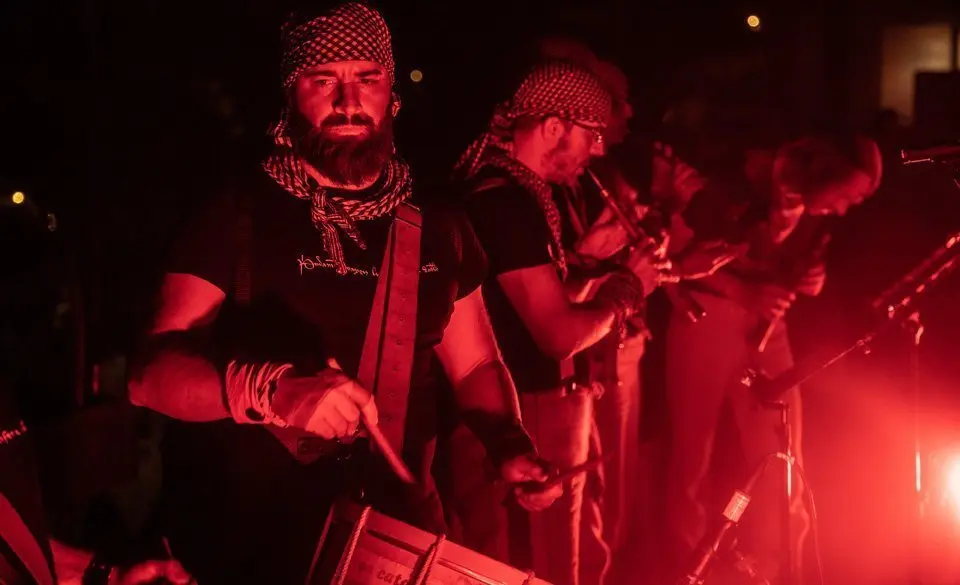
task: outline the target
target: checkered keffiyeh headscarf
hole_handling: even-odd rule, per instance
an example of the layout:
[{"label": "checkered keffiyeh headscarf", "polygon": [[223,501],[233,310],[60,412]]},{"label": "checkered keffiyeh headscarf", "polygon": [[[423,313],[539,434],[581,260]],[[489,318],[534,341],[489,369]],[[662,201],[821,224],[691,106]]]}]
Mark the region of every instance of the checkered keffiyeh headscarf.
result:
[{"label": "checkered keffiyeh headscarf", "polygon": [[[314,225],[322,234],[325,250],[341,275],[347,271],[338,232],[343,232],[363,250],[366,246],[355,225],[355,221],[373,219],[388,214],[411,196],[412,182],[408,166],[397,156],[386,167],[379,182],[383,186],[375,196],[362,200],[339,197],[320,186],[307,170],[307,162],[294,150],[289,131],[289,109],[285,108],[279,121],[271,131],[276,148],[263,164],[265,171],[281,186],[296,197],[312,202],[311,214]],[[296,14],[288,19],[281,31],[284,52],[281,65],[284,89],[289,89],[305,71],[322,64],[347,61],[372,61],[383,67],[393,79],[394,63],[389,30],[381,15],[365,4],[353,2],[340,5],[324,13],[310,17]]]},{"label": "checkered keffiyeh headscarf", "polygon": [[[283,52],[281,63],[282,85],[285,90],[290,88],[304,72],[323,64],[347,61],[370,61],[378,64],[386,70],[390,78],[394,78],[395,69],[390,32],[382,16],[377,11],[363,3],[349,2],[317,15],[309,16],[299,13],[292,14],[280,29]],[[279,121],[270,132],[277,144],[290,146],[289,129],[289,109],[285,108]]]},{"label": "checkered keffiyeh headscarf", "polygon": [[486,132],[468,148],[455,167],[455,173],[468,180],[487,165],[504,169],[537,198],[550,228],[558,255],[556,261],[562,274],[566,275],[566,265],[561,238],[561,221],[549,185],[538,175],[510,155],[512,127],[517,119],[525,116],[546,117],[554,116],[569,121],[593,125],[600,129],[605,128],[611,114],[612,98],[595,75],[584,67],[566,61],[550,60],[530,71],[510,100],[497,106]]},{"label": "checkered keffiyeh headscarf", "polygon": [[395,66],[391,44],[391,35],[384,19],[376,10],[362,3],[352,2],[340,5],[326,13],[310,18],[295,14],[289,18],[281,29],[283,52],[281,67],[284,88],[289,88],[303,72],[313,67],[327,63],[343,61],[372,61],[384,67],[393,79]]}]

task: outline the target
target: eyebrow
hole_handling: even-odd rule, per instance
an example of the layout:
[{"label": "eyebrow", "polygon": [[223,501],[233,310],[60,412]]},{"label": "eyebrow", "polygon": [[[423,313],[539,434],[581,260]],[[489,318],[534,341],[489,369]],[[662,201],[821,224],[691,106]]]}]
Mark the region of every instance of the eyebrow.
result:
[{"label": "eyebrow", "polygon": [[[333,78],[338,77],[337,72],[329,69],[322,69],[319,68],[308,70],[303,75],[317,77],[326,77]],[[373,68],[364,69],[357,72],[355,75],[360,78],[382,77],[384,74],[383,70],[374,66]]]}]

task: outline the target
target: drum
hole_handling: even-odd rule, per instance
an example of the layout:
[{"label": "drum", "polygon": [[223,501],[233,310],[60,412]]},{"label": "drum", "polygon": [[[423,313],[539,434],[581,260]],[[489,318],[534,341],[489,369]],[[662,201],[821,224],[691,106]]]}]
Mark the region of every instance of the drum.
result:
[{"label": "drum", "polygon": [[328,517],[305,585],[551,585],[527,572],[521,571],[446,540],[443,535],[437,536],[376,512],[368,507],[363,508],[351,503],[342,503],[333,507]]}]

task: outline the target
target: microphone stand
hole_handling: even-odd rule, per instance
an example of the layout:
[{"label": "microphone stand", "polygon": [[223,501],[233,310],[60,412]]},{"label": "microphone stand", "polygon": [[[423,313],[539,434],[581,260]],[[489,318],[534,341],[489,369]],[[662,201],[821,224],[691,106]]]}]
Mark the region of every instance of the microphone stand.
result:
[{"label": "microphone stand", "polygon": [[914,398],[914,410],[918,519],[922,517],[922,497],[920,493],[920,425],[919,344],[923,329],[919,319],[918,300],[941,278],[955,269],[960,258],[960,232],[955,232],[941,246],[916,267],[871,302],[874,313],[884,314],[885,318],[872,325],[840,350],[826,356],[815,354],[801,361],[775,378],[765,378],[762,373],[752,369],[747,370],[741,380],[758,399],[762,406],[780,410],[779,435],[783,452],[778,454],[786,463],[783,481],[781,551],[781,584],[790,585],[797,583],[791,521],[791,507],[793,492],[793,464],[788,404],[782,398],[787,391],[813,377],[856,350],[868,351],[873,340],[893,326],[897,324],[913,334],[914,348],[911,356],[912,390]]},{"label": "microphone stand", "polygon": [[874,300],[870,305],[876,310],[885,312],[885,318],[872,325],[854,339],[845,343],[842,349],[832,351],[826,354],[819,352],[801,360],[792,367],[774,378],[767,378],[760,372],[753,369],[748,370],[741,379],[741,383],[750,388],[761,403],[773,405],[780,400],[785,392],[818,374],[856,350],[868,350],[873,340],[889,329],[891,325],[901,325],[916,312],[918,300],[941,278],[955,269],[960,256],[960,230],[950,236],[945,243],[910,272]]},{"label": "microphone stand", "polygon": [[[786,463],[782,530],[783,553],[782,582],[791,585],[796,582],[792,564],[794,555],[790,518],[790,506],[792,499],[793,460],[790,441],[789,410],[782,398],[787,391],[813,377],[855,351],[860,350],[867,353],[873,340],[895,325],[903,326],[914,335],[914,350],[911,369],[915,411],[915,447],[917,456],[916,471],[918,498],[918,517],[922,518],[923,513],[920,478],[920,423],[919,344],[923,330],[917,306],[920,299],[940,279],[954,270],[960,257],[960,230],[949,236],[943,245],[872,301],[873,312],[884,316],[843,346],[840,350],[827,353],[818,352],[799,362],[773,379],[754,369],[746,370],[740,382],[750,389],[764,407],[779,409],[781,413],[780,436],[783,451],[768,456],[752,477],[744,490],[737,490],[724,512],[724,521],[712,535],[705,536],[697,550],[690,570],[678,581],[676,585],[702,585],[704,575],[712,559],[716,557],[726,534],[740,519],[750,501],[749,492],[753,485],[766,470],[772,457],[783,459]],[[960,172],[954,167],[954,183],[960,190]]]}]

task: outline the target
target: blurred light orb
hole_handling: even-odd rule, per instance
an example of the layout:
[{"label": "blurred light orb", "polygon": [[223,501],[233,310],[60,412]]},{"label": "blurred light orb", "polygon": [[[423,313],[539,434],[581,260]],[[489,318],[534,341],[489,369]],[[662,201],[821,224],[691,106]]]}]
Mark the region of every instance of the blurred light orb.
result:
[{"label": "blurred light orb", "polygon": [[759,30],[761,23],[760,18],[756,15],[750,15],[746,18],[746,22],[749,28],[753,30]]},{"label": "blurred light orb", "polygon": [[17,191],[12,194],[11,199],[14,204],[19,205],[25,201],[25,196],[23,192]]},{"label": "blurred light orb", "polygon": [[410,74],[410,78],[413,82],[418,83],[422,81],[423,77],[423,73],[418,69],[413,69]]}]

